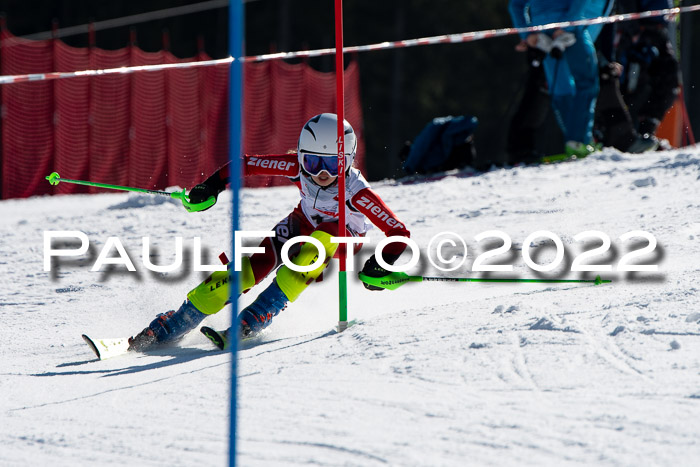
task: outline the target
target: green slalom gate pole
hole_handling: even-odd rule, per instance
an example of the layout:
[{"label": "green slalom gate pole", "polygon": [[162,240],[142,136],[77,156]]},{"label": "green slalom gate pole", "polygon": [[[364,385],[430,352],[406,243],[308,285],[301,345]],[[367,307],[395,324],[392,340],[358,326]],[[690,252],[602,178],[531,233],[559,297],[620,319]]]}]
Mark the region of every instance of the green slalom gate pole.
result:
[{"label": "green slalom gate pole", "polygon": [[613,282],[610,280],[605,280],[598,276],[594,279],[589,280],[565,279],[530,279],[508,278],[461,278],[437,277],[411,276],[403,272],[393,272],[386,276],[377,278],[368,276],[362,273],[359,274],[359,278],[366,284],[390,290],[394,290],[409,282],[426,282],[430,281],[443,282],[485,282],[508,283],[592,283],[596,285]]},{"label": "green slalom gate pole", "polygon": [[156,195],[167,196],[174,199],[180,199],[187,212],[196,212],[204,210],[210,207],[216,203],[216,198],[212,196],[204,202],[198,203],[191,203],[185,189],[181,191],[171,192],[138,188],[86,181],[61,178],[57,172],[53,172],[50,176],[45,177],[51,185],[58,185],[60,182],[95,187],[116,190],[143,193]]}]

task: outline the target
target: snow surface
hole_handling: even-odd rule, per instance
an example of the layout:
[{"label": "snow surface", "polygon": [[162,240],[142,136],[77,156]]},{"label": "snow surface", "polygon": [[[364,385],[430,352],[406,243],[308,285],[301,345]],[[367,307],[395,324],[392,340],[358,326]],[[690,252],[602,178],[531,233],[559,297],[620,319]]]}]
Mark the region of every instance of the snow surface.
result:
[{"label": "snow surface", "polygon": [[[410,283],[393,292],[368,292],[353,278],[349,285],[350,317],[358,322],[340,335],[332,332],[336,322],[337,266],[273,321],[271,328],[239,352],[239,465],[569,465],[697,465],[700,455],[700,312],[697,285],[700,280],[700,148],[640,155],[608,151],[574,163],[496,170],[475,177],[460,173],[438,180],[374,183],[374,187],[408,226],[424,254],[431,237],[444,230],[460,234],[470,249],[465,265],[448,274],[427,265],[410,272],[428,275],[479,276],[470,270],[475,257],[490,241],[475,242],[475,234],[499,229],[513,238],[512,252],[497,259],[514,265],[519,277],[594,277],[596,273],[567,273],[565,266],[540,276],[525,266],[520,251],[526,235],[542,229],[557,233],[567,247],[566,264],[585,247],[572,238],[579,232],[598,229],[611,237],[614,249],[591,260],[616,266],[621,255],[646,243],[621,242],[618,237],[629,230],[646,230],[659,241],[656,250],[639,261],[659,265],[658,273],[602,273],[615,281],[608,285],[548,284]],[[79,336],[120,337],[137,333],[158,313],[177,307],[205,273],[152,274],[141,264],[141,236],[149,236],[165,265],[173,259],[174,236],[184,236],[188,268],[193,236],[201,236],[211,263],[229,243],[230,194],[224,193],[216,207],[204,213],[187,213],[177,203],[154,197],[116,194],[62,196],[0,201],[0,313],[0,465],[223,465],[227,463],[230,354],[216,351],[198,331],[190,334],[178,346],[98,362]],[[243,190],[243,230],[269,230],[299,202],[296,188]],[[57,274],[43,272],[43,230],[81,230],[91,239],[90,257],[61,263]],[[139,271],[90,272],[90,267],[109,236],[119,237]],[[231,316],[223,311],[204,322],[225,329]],[[542,246],[536,260],[544,265],[554,257],[554,249]],[[375,244],[383,237],[377,229],[370,234]],[[370,252],[366,251],[354,262],[358,268]],[[252,301],[252,292],[241,299],[241,306]]]}]

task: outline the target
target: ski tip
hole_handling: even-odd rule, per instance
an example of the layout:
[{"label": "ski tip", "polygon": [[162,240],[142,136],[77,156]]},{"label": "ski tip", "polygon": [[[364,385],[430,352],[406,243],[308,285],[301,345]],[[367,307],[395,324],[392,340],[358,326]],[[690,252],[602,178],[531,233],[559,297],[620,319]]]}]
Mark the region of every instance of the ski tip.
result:
[{"label": "ski tip", "polygon": [[83,339],[93,351],[99,360],[104,360],[126,354],[130,350],[128,338],[124,337],[120,338],[102,338],[94,339],[84,334],[82,334]]},{"label": "ski tip", "polygon": [[92,350],[95,354],[98,359],[102,359],[101,358],[99,350],[95,344],[90,337],[89,338],[86,334],[82,334],[83,339]]},{"label": "ski tip", "polygon": [[205,336],[220,350],[225,350],[226,343],[222,335],[217,331],[207,326],[203,326],[199,331]]}]

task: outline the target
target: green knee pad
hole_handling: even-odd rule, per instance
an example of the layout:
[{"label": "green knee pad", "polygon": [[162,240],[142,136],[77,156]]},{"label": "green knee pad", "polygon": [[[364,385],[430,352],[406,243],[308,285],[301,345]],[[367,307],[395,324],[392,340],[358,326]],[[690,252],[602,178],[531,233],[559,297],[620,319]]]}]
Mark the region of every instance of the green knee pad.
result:
[{"label": "green knee pad", "polygon": [[[290,301],[295,301],[308,285],[320,276],[337,249],[339,244],[335,243],[331,243],[331,235],[323,231],[313,231],[310,236],[320,241],[324,248],[326,256],[321,264],[311,271],[307,272],[296,272],[284,265],[278,270],[276,278],[278,285]],[[295,265],[302,266],[307,266],[313,263],[318,259],[319,253],[318,249],[308,241],[301,248],[300,252],[295,258],[291,260]]]},{"label": "green knee pad", "polygon": [[[204,314],[210,315],[216,313],[221,310],[229,299],[230,293],[229,285],[230,277],[228,271],[215,271],[202,283],[188,293],[187,297],[198,310]],[[255,280],[252,268],[248,257],[242,257],[242,268],[240,274],[240,293],[250,288],[255,284]]]}]

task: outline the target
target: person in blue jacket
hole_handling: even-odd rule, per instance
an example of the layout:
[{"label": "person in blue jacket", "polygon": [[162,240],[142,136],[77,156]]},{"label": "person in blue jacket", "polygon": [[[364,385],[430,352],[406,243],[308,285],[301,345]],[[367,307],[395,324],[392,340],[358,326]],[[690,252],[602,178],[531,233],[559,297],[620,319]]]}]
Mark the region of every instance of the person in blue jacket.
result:
[{"label": "person in blue jacket", "polygon": [[[559,48],[561,54],[549,54],[542,62],[547,81],[553,109],[564,136],[569,154],[585,155],[593,151],[593,136],[592,132],[596,100],[599,89],[597,56],[589,27],[577,26],[564,29],[557,29],[545,32],[552,38],[554,44],[572,36],[575,41],[567,40],[565,48]],[[515,28],[578,20],[599,16],[604,13],[608,2],[604,0],[511,0],[508,6]],[[521,34],[524,43],[534,48],[538,41],[538,34]],[[594,34],[600,31],[594,28]]]},{"label": "person in blue jacket", "polygon": [[[583,18],[589,18],[606,17],[610,15],[615,4],[615,0],[594,0],[586,2],[583,13]],[[585,26],[595,44],[605,24],[594,24]]]}]

